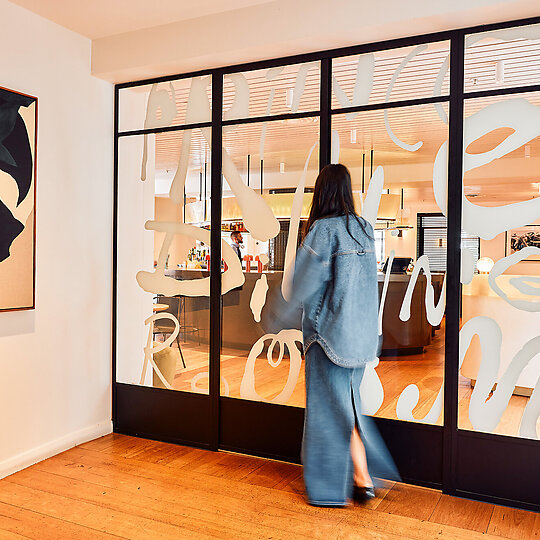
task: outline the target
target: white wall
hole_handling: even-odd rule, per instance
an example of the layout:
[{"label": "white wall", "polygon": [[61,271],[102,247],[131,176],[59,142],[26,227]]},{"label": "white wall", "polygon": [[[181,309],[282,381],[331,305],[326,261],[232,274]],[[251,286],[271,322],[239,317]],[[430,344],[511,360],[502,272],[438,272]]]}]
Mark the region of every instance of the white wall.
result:
[{"label": "white wall", "polygon": [[36,309],[32,311],[0,313],[0,477],[85,440],[111,431],[111,292],[113,131],[112,86],[90,76],[91,42],[4,0],[0,0],[0,60],[1,70],[0,85],[36,96],[39,100],[37,171],[37,220]]},{"label": "white wall", "polygon": [[120,82],[254,61],[390,39],[495,22],[538,16],[538,0],[386,0],[382,3],[356,0],[276,0],[261,4],[104,37],[93,41],[93,73],[110,81]]}]

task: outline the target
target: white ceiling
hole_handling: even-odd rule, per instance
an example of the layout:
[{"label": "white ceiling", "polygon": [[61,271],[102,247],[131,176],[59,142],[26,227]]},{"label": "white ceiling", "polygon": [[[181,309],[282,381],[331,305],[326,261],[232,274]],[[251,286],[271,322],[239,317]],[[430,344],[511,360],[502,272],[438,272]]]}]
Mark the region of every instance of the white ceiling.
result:
[{"label": "white ceiling", "polygon": [[270,3],[268,0],[110,0],[10,0],[10,1],[39,15],[91,39],[95,39],[175,22],[221,13],[251,6]]}]

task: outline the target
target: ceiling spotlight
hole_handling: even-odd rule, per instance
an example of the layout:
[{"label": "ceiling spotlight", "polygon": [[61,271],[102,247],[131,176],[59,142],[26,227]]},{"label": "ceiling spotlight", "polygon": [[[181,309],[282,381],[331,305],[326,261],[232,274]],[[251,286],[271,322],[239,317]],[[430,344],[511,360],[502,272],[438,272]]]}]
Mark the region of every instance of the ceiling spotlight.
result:
[{"label": "ceiling spotlight", "polygon": [[352,129],[350,133],[350,140],[351,144],[356,144],[357,142],[357,131],[356,129]]},{"label": "ceiling spotlight", "polygon": [[283,174],[285,171],[285,166],[284,162],[280,162],[279,169],[281,174]]},{"label": "ceiling spotlight", "polygon": [[505,73],[504,67],[505,68],[503,60],[500,60],[495,63],[495,82],[498,83],[504,83]]},{"label": "ceiling spotlight", "polygon": [[531,156],[531,147],[528,143],[526,146],[525,144],[524,150],[525,154],[525,158],[530,158]]}]

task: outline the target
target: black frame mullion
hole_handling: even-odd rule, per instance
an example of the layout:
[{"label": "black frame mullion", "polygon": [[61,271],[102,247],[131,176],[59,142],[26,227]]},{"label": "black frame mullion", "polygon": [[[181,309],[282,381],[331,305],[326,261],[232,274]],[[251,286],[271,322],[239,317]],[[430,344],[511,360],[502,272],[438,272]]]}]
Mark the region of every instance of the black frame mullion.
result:
[{"label": "black frame mullion", "polygon": [[334,109],[331,110],[332,114],[342,114],[354,112],[360,112],[398,108],[428,104],[447,102],[451,100],[449,95],[440,95],[442,96],[427,97],[414,99],[383,102],[370,104],[346,107]]},{"label": "black frame mullion", "polygon": [[112,287],[112,298],[111,321],[112,326],[111,337],[112,361],[112,416],[113,430],[116,426],[117,414],[117,384],[116,377],[117,355],[116,347],[117,339],[117,294],[118,290],[117,283],[118,255],[118,194],[119,188],[118,184],[119,178],[119,140],[118,136],[119,122],[119,88],[115,85],[114,94],[114,123],[113,174],[113,184],[112,247],[112,270],[113,274]]},{"label": "black frame mullion", "polygon": [[515,87],[499,88],[488,90],[462,93],[465,100],[486,97],[492,97],[516,94],[535,92],[540,92],[540,83],[535,85],[523,86]]},{"label": "black frame mullion", "polygon": [[218,450],[220,439],[220,378],[222,297],[221,282],[221,227],[222,205],[222,122],[223,96],[223,74],[218,71],[212,75],[212,129],[211,152],[211,234],[210,283],[210,342],[209,353],[210,357],[209,374],[209,389],[212,415],[211,422],[211,449]]},{"label": "black frame mullion", "polygon": [[230,126],[247,124],[254,123],[259,123],[277,121],[311,117],[315,117],[319,115],[319,110],[314,111],[309,111],[293,113],[287,113],[272,115],[268,115],[227,120],[222,122],[222,126]]},{"label": "black frame mullion", "polygon": [[332,60],[328,58],[321,60],[320,83],[320,122],[319,167],[320,170],[330,163],[331,143],[331,114]]},{"label": "black frame mullion", "polygon": [[456,481],[455,473],[457,453],[458,374],[459,368],[459,345],[461,290],[460,286],[462,186],[463,154],[463,96],[464,74],[464,33],[458,31],[451,40],[450,63],[450,97],[448,150],[447,235],[447,272],[445,350],[444,389],[443,456],[443,493],[455,493]]},{"label": "black frame mullion", "polygon": [[424,229],[422,221],[422,218],[421,214],[417,214],[417,241],[416,258],[418,259],[424,252]]},{"label": "black frame mullion", "polygon": [[135,135],[154,134],[179,131],[191,130],[198,128],[211,127],[213,122],[204,122],[206,123],[184,124],[176,125],[153,128],[149,128],[136,130],[131,130],[118,132],[118,137],[135,136]]}]

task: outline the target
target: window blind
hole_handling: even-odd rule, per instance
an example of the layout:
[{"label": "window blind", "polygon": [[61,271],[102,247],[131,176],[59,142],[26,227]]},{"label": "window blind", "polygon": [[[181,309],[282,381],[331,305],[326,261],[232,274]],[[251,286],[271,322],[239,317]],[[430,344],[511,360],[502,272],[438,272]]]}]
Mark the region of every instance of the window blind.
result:
[{"label": "window blind", "polygon": [[[423,255],[427,255],[430,262],[430,268],[432,271],[445,272],[447,267],[447,218],[441,214],[418,214],[417,219],[417,258]],[[461,237],[461,245],[462,249],[468,249],[473,253],[475,264],[480,255],[480,241],[479,237],[470,235],[462,230]]]}]

